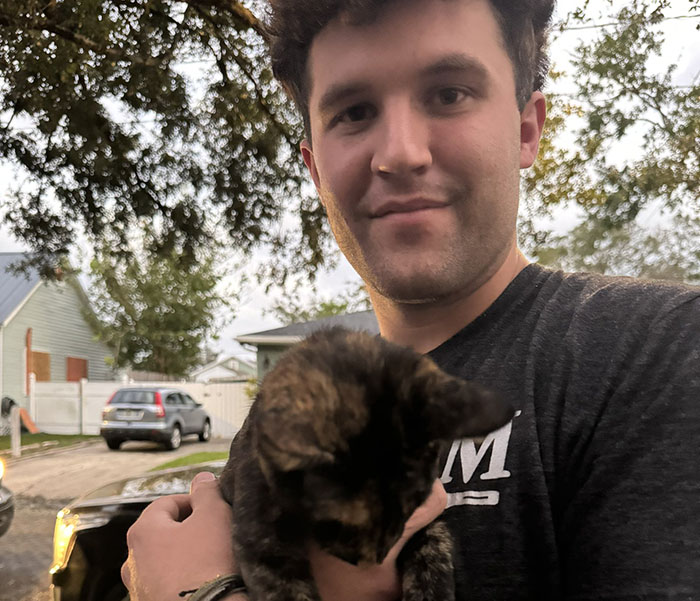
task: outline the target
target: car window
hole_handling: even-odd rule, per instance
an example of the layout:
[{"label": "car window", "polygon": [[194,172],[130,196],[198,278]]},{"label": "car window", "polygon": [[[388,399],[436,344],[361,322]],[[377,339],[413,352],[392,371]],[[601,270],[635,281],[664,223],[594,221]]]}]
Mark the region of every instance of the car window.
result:
[{"label": "car window", "polygon": [[154,391],[134,390],[122,390],[117,392],[111,403],[147,404],[154,404]]},{"label": "car window", "polygon": [[165,402],[168,405],[182,405],[181,400],[179,394],[175,393],[172,393],[167,395]]},{"label": "car window", "polygon": [[186,394],[184,394],[182,395],[185,401],[185,403],[189,406],[196,406],[196,403],[193,398]]}]

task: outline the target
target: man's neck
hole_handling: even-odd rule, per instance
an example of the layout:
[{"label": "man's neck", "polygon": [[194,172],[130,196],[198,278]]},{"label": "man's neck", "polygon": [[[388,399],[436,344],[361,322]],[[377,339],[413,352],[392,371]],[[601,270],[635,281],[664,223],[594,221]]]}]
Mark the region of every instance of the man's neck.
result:
[{"label": "man's neck", "polygon": [[416,304],[400,303],[386,298],[370,290],[370,295],[382,336],[393,342],[411,347],[420,352],[425,353],[437,347],[478,317],[496,300],[510,283],[529,262],[519,249],[514,245],[498,269],[475,289],[448,299],[439,299],[433,302]]}]

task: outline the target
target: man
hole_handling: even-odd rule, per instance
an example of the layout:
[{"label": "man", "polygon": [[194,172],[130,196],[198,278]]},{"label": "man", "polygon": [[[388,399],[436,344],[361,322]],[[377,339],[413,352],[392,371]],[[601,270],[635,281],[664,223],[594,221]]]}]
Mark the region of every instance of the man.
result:
[{"label": "man", "polygon": [[[408,0],[389,2],[314,2],[274,0],[272,63],[304,114],[307,136],[301,150],[340,248],[367,284],[383,337],[430,354],[446,370],[498,389],[518,410],[512,423],[476,447],[471,441],[455,441],[441,473],[441,487],[411,519],[403,540],[445,509],[456,543],[455,574],[459,599],[700,599],[700,473],[688,452],[700,424],[700,290],[684,287],[554,272],[529,264],[515,244],[519,170],[533,164],[545,118],[543,47],[552,1]],[[130,533],[130,557],[122,572],[135,600],[174,599],[174,591],[198,588],[205,580],[235,570],[222,503],[213,480],[204,475],[194,483],[192,496],[165,499],[149,508]],[[314,550],[312,566],[324,600],[401,598],[393,559],[362,573]],[[185,563],[180,556],[184,544],[194,553]]]}]

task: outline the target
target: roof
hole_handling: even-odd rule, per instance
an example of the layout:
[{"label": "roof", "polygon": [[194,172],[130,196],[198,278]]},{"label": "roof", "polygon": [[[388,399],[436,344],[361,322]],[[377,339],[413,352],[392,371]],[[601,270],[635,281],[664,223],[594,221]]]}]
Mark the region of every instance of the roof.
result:
[{"label": "roof", "polygon": [[301,340],[316,331],[335,326],[341,326],[353,330],[366,331],[372,334],[379,334],[379,327],[373,310],[358,312],[333,316],[311,321],[297,323],[274,329],[243,335],[235,338],[238,342],[258,345],[265,344],[292,344]]},{"label": "roof", "polygon": [[7,320],[14,312],[26,299],[40,281],[40,277],[37,271],[31,268],[22,273],[16,274],[8,269],[11,265],[19,262],[27,258],[27,253],[18,253],[2,252],[0,255],[0,325],[4,325]]},{"label": "roof", "polygon": [[225,355],[220,358],[202,366],[194,370],[188,374],[192,377],[195,377],[213,368],[220,366],[232,372],[230,373],[239,373],[238,370],[232,368],[225,364],[234,361],[246,366],[252,370],[255,370],[255,365],[247,360],[231,355]]}]

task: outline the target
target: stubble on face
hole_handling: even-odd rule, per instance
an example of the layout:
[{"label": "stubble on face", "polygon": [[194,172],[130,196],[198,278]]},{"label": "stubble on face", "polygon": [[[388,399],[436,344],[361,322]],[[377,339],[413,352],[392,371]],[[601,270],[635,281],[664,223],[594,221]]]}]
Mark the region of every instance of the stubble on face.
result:
[{"label": "stubble on face", "polygon": [[[425,236],[430,247],[422,250],[421,241],[412,230],[397,231],[390,241],[369,239],[367,227],[351,227],[346,216],[328,190],[319,190],[335,238],[341,250],[368,287],[374,299],[378,295],[393,302],[403,304],[433,304],[468,295],[478,289],[502,263],[515,246],[515,226],[517,203],[513,203],[510,211],[495,214],[480,209],[483,202],[500,202],[488,196],[481,195],[470,185],[463,182],[443,189],[442,197],[447,198],[455,222],[462,226]],[[484,185],[502,189],[504,181],[495,185],[484,180]],[[517,186],[519,181],[516,177],[511,186]]]}]

